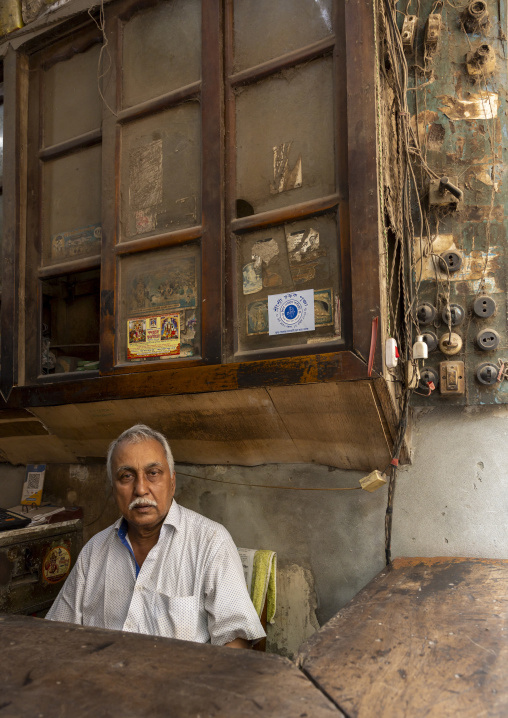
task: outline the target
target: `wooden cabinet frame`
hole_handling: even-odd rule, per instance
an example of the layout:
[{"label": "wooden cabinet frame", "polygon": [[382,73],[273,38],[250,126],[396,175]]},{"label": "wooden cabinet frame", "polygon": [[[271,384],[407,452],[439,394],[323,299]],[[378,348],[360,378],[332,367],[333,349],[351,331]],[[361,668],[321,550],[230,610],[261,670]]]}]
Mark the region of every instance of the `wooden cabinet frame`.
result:
[{"label": "wooden cabinet frame", "polygon": [[[371,0],[334,4],[335,25],[341,35],[302,49],[288,57],[255,68],[257,78],[272,72],[275,67],[333,52],[335,75],[343,78],[335,97],[338,141],[337,166],[337,193],[318,201],[241,219],[233,219],[233,171],[230,165],[225,175],[225,143],[224,121],[229,132],[233,119],[230,99],[233,86],[249,81],[248,72],[232,76],[228,53],[223,67],[222,41],[231,44],[232,0],[203,0],[202,56],[215,58],[202,64],[202,82],[127,110],[119,109],[119,79],[114,75],[119,57],[119,31],[122,20],[147,2],[111,3],[106,6],[108,43],[114,61],[105,96],[116,117],[104,106],[102,133],[103,241],[101,260],[101,343],[100,376],[68,377],[64,374],[34,382],[34,361],[28,358],[26,375],[23,364],[25,342],[28,349],[40,346],[31,329],[24,330],[24,267],[33,274],[32,227],[24,228],[24,214],[28,197],[24,172],[29,56],[40,44],[39,38],[22,39],[4,55],[6,108],[5,133],[15,140],[5,151],[5,183],[4,292],[2,314],[2,406],[24,406],[95,400],[102,398],[160,394],[291,383],[368,379],[367,362],[371,348],[371,321],[382,314],[378,203],[374,12]],[[270,356],[235,357],[231,328],[234,299],[231,278],[233,263],[231,243],[225,248],[225,238],[248,229],[276,224],[313,212],[323,212],[336,207],[339,221],[344,343],[339,346],[314,345],[270,352]],[[119,174],[119,128],[131,119],[170,106],[200,92],[202,107],[202,224],[189,229],[123,243],[117,242]],[[203,253],[202,298],[202,357],[138,365],[116,363],[116,284],[119,258],[139,251],[182,244],[195,239],[201,240]],[[381,335],[379,331],[373,366],[378,376],[382,373]],[[36,309],[27,292],[27,316]],[[22,255],[26,237],[28,248],[26,263]],[[47,272],[36,266],[39,278]]]}]

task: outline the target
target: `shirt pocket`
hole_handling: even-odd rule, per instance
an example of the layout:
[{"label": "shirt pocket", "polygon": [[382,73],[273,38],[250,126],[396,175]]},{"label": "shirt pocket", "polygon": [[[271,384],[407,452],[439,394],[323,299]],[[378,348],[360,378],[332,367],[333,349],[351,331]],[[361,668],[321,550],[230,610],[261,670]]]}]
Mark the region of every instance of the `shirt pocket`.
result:
[{"label": "shirt pocket", "polygon": [[199,623],[199,598],[195,596],[171,596],[159,591],[153,592],[152,616],[155,622],[156,634],[188,641],[199,641],[198,633]]}]

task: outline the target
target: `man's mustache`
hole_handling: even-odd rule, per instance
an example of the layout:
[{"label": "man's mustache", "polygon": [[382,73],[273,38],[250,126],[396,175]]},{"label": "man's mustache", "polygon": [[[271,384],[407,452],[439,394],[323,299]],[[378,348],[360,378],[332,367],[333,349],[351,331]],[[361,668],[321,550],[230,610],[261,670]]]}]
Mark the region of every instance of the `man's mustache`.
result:
[{"label": "man's mustache", "polygon": [[128,509],[131,510],[136,507],[151,506],[158,508],[157,507],[157,503],[153,500],[152,500],[145,498],[138,497],[130,503]]}]

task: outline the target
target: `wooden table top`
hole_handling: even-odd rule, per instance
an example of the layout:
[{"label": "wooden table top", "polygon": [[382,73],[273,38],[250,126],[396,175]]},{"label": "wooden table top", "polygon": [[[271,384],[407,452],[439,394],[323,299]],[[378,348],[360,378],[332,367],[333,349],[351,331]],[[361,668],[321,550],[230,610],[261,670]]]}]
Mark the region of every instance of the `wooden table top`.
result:
[{"label": "wooden table top", "polygon": [[412,558],[395,560],[392,568],[383,571],[300,649],[298,663],[304,671],[349,718],[384,717],[487,718],[508,716],[508,560],[446,558]]},{"label": "wooden table top", "polygon": [[343,714],[287,659],[278,656],[103,629],[88,628],[24,616],[1,614],[0,620],[0,714],[2,718],[129,718],[210,718],[216,716],[246,718],[264,716],[276,718],[341,718]]}]

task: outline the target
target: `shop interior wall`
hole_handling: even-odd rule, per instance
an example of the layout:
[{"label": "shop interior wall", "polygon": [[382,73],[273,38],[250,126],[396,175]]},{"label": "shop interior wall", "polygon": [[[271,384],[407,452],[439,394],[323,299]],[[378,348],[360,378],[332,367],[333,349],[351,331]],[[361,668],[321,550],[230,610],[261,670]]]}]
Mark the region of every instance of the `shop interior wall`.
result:
[{"label": "shop interior wall", "polygon": [[[267,548],[278,552],[278,607],[276,621],[268,630],[268,650],[291,657],[301,643],[357,593],[384,566],[384,518],[386,491],[382,490],[372,494],[359,489],[358,479],[364,474],[311,464],[267,465],[255,467],[178,465],[176,499],[183,505],[225,525],[238,546],[250,548]],[[84,541],[113,522],[118,518],[103,464],[76,465],[56,464],[47,466],[44,498],[58,504],[83,506]],[[1,464],[0,469],[0,505],[11,506],[19,503],[25,468]],[[322,491],[317,489],[356,488],[352,491]],[[284,489],[259,488],[251,485],[284,486]],[[218,482],[238,482],[242,486]],[[293,490],[301,488],[315,489],[310,491]],[[212,479],[192,478],[183,474]]]}]

